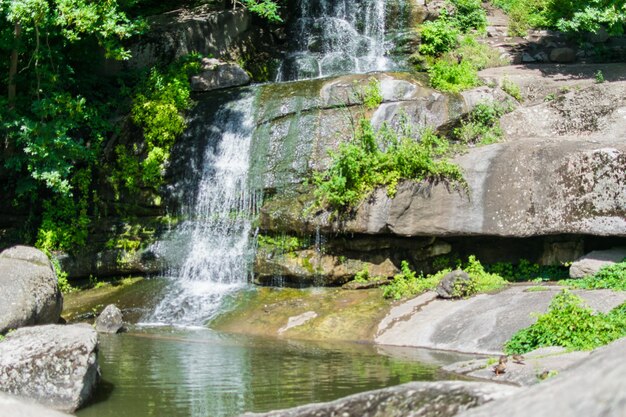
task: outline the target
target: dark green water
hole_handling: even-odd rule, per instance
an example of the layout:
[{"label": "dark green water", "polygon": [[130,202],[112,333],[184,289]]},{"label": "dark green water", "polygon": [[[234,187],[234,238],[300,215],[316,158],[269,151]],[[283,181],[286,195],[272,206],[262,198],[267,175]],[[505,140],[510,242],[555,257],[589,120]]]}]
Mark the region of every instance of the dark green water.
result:
[{"label": "dark green water", "polygon": [[460,356],[412,349],[387,351],[371,346],[352,344],[335,344],[327,345],[221,334],[205,329],[139,328],[125,334],[100,337],[100,363],[104,381],[101,385],[92,404],[77,413],[78,417],[100,417],[187,416],[218,417],[233,416],[248,411],[264,411],[334,399],[355,393],[416,380],[445,379],[449,376],[438,371],[439,365],[457,360]]}]

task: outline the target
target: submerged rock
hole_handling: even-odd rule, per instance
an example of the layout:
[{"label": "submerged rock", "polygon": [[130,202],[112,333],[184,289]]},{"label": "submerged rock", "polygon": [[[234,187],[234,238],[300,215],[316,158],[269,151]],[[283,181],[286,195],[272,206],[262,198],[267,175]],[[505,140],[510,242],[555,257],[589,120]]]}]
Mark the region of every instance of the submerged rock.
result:
[{"label": "submerged rock", "polygon": [[499,384],[470,382],[446,381],[444,382],[413,382],[389,388],[361,393],[346,397],[332,402],[312,404],[285,410],[272,411],[268,413],[246,413],[241,417],[319,417],[328,416],[361,417],[451,417],[460,412],[496,399],[505,398],[517,392],[517,388]]},{"label": "submerged rock", "polygon": [[70,417],[70,415],[57,411],[46,408],[40,405],[21,398],[15,397],[2,393],[0,393],[0,415],[10,417]]},{"label": "submerged rock", "polygon": [[117,333],[123,329],[123,317],[122,313],[118,307],[114,304],[110,304],[103,310],[97,318],[95,322],[95,328],[97,332],[102,333],[109,333],[113,334]]},{"label": "submerged rock", "polygon": [[580,278],[594,275],[603,267],[622,262],[626,257],[626,247],[622,247],[620,248],[613,248],[609,250],[598,251],[594,251],[578,259],[570,265],[569,274],[571,278]]},{"label": "submerged rock", "polygon": [[18,396],[32,399],[42,404],[61,411],[72,412],[83,405],[89,398],[99,378],[99,367],[97,361],[97,332],[89,325],[46,325],[19,329],[7,335],[5,340],[0,343],[0,390]]},{"label": "submerged rock", "polygon": [[14,329],[24,326],[39,324],[58,323],[63,304],[63,299],[57,284],[57,277],[47,256],[37,249],[25,246],[16,246],[0,252],[0,334],[4,333],[10,329]]}]

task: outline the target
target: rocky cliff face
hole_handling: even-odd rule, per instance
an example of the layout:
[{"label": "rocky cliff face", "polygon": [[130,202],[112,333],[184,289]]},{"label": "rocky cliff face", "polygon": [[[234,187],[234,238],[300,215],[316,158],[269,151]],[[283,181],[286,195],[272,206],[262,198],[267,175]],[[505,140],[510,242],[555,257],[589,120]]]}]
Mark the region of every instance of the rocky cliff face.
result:
[{"label": "rocky cliff face", "polygon": [[[525,257],[537,262],[551,264],[575,260],[595,237],[626,238],[626,146],[623,142],[626,83],[619,81],[602,84],[590,84],[581,76],[575,91],[562,90],[556,76],[549,77],[554,90],[561,91],[556,100],[524,104],[501,120],[506,140],[493,145],[470,148],[456,159],[469,186],[469,193],[451,191],[445,184],[401,183],[395,198],[388,198],[385,188],[376,190],[352,214],[340,216],[321,210],[312,210],[314,198],[311,186],[301,185],[313,170],[325,169],[329,162],[328,152],[350,137],[350,119],[359,103],[354,94],[369,76],[349,76],[283,86],[268,86],[261,94],[264,106],[259,118],[255,156],[259,162],[254,167],[267,196],[260,215],[260,229],[269,234],[302,235],[320,233],[326,236],[325,254],[311,258],[315,274],[332,276],[340,261],[327,268],[327,255],[378,263],[388,258],[397,266],[401,256],[427,268],[423,261],[433,256],[470,251],[498,261],[503,243],[520,258]],[[370,115],[375,125],[396,120],[400,113],[407,114],[414,124],[435,126],[440,132],[449,131],[477,102],[507,100],[506,94],[497,88],[484,87],[457,95],[444,95],[428,88],[418,79],[396,74],[378,74],[385,101]],[[300,276],[307,257],[303,251],[297,251],[283,262],[274,255],[261,254],[258,271],[262,277],[281,263],[288,276]],[[525,76],[539,83],[545,74],[538,76],[529,70]],[[391,239],[407,239],[403,245],[390,244]],[[482,245],[470,244],[482,237]],[[353,250],[360,245],[368,250]]]}]

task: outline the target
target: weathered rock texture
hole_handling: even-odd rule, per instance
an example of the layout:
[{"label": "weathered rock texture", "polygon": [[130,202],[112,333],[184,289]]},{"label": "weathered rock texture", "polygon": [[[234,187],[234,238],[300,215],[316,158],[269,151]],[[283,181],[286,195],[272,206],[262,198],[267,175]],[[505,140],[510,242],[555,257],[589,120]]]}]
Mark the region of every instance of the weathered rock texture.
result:
[{"label": "weathered rock texture", "polygon": [[7,335],[5,340],[0,343],[0,390],[18,396],[32,399],[42,404],[62,411],[73,412],[88,400],[99,378],[99,369],[97,361],[97,332],[89,325],[46,325],[19,329]]},{"label": "weathered rock texture", "polygon": [[202,58],[202,71],[197,75],[191,77],[191,87],[192,91],[200,92],[204,92],[218,89],[245,85],[250,83],[250,78],[246,72],[239,66],[233,63],[226,63],[216,59]]},{"label": "weathered rock texture", "polygon": [[455,270],[445,275],[437,286],[436,291],[438,296],[445,299],[458,298],[467,293],[467,288],[471,280],[470,276],[465,272],[461,270]]},{"label": "weathered rock texture", "polygon": [[621,262],[626,258],[626,248],[622,247],[623,248],[614,248],[609,250],[599,251],[594,251],[578,259],[570,265],[569,273],[571,278],[581,278],[587,276],[591,276],[597,273],[602,267]]},{"label": "weathered rock texture", "polygon": [[538,417],[566,416],[573,417],[601,416],[606,417],[622,417],[626,408],[626,363],[623,359],[626,355],[626,339],[621,339],[606,347],[593,352],[588,359],[581,361],[577,365],[542,383],[529,388],[510,398],[499,400],[460,414],[459,417],[492,417],[496,416],[519,417],[533,416]]},{"label": "weathered rock texture", "polygon": [[0,252],[0,335],[10,329],[14,329],[24,326],[37,324],[58,323],[63,304],[63,300],[57,284],[57,277],[47,256],[35,248],[23,246],[16,246]]},{"label": "weathered rock texture", "polygon": [[104,310],[100,314],[97,318],[95,322],[95,328],[97,332],[102,333],[109,333],[114,334],[120,331],[123,327],[123,317],[122,313],[118,307],[114,303],[106,306]]},{"label": "weathered rock texture", "polygon": [[[544,291],[525,291],[529,287],[517,285],[495,294],[482,294],[469,298],[455,301],[438,299],[434,292],[429,292],[394,307],[379,325],[376,343],[403,346],[409,346],[449,350],[472,353],[498,354],[502,352],[503,346],[518,330],[529,326],[537,320],[531,313],[544,313],[553,297],[560,291],[560,287],[546,286]],[[626,301],[626,293],[607,290],[588,291],[578,290],[572,292],[584,298],[590,307],[598,311],[606,312]]]},{"label": "weathered rock texture", "polygon": [[458,382],[414,382],[384,389],[357,394],[331,402],[307,405],[290,409],[274,411],[267,413],[245,413],[242,417],[321,417],[328,416],[361,417],[451,417],[460,412],[496,399],[504,398],[513,394],[518,390],[514,387],[496,384],[471,382]]},{"label": "weathered rock texture", "polygon": [[0,415],[8,417],[70,417],[70,415],[54,410],[48,409],[40,405],[27,400],[1,393],[0,394]]}]

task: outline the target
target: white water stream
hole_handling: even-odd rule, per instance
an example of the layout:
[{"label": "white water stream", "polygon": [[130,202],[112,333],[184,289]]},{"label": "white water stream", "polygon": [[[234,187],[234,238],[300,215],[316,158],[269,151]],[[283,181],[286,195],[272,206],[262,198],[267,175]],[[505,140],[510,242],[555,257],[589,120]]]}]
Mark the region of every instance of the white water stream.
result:
[{"label": "white water stream", "polygon": [[176,230],[180,240],[186,241],[187,252],[179,269],[173,273],[172,283],[153,313],[152,321],[171,324],[200,325],[216,313],[224,296],[246,285],[250,271],[251,247],[251,224],[258,204],[257,196],[249,191],[248,184],[249,154],[254,125],[253,110],[254,95],[250,91],[245,97],[223,105],[213,120],[221,122],[218,129],[206,134],[218,135],[217,146],[207,146],[203,159],[201,176],[194,205],[188,209],[189,219]]}]

